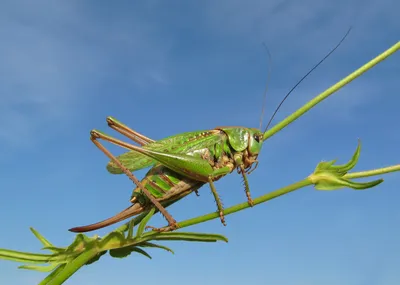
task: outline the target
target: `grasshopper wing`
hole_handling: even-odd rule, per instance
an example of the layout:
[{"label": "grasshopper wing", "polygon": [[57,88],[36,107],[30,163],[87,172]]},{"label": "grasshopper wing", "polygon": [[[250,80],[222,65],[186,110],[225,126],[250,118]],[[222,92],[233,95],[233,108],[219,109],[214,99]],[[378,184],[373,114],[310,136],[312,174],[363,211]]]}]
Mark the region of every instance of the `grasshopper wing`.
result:
[{"label": "grasshopper wing", "polygon": [[[209,147],[222,141],[222,137],[219,130],[210,130],[206,131],[202,131],[188,132],[168,137],[158,141],[153,142],[143,146],[144,149],[147,149],[161,152],[186,154],[197,150]],[[136,151],[130,151],[117,156],[117,159],[127,168],[131,171],[134,171],[152,166],[157,162],[155,160],[147,156]],[[110,161],[107,166],[108,171],[113,174],[120,174],[124,172],[112,161]]]},{"label": "grasshopper wing", "polygon": [[[139,153],[135,151],[128,151],[130,152],[123,153],[123,154],[116,157],[125,167],[131,171],[134,171],[149,167],[154,165],[156,162],[155,160],[143,154]],[[124,172],[112,161],[110,161],[107,165],[107,169],[110,173],[115,174],[121,174]],[[143,148],[147,148],[147,145],[146,147]]]}]

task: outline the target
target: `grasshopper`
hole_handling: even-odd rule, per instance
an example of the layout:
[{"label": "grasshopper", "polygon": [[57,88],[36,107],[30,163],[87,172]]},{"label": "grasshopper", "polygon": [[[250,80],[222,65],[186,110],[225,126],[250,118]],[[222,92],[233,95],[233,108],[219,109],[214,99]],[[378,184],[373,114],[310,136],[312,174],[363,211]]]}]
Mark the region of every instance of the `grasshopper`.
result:
[{"label": "grasshopper", "polygon": [[[149,227],[159,231],[168,231],[178,229],[178,224],[167,211],[165,207],[179,200],[189,194],[195,192],[206,183],[210,184],[211,191],[215,199],[221,222],[226,225],[221,201],[215,187],[214,182],[235,170],[242,175],[248,203],[253,206],[247,175],[256,169],[258,163],[257,159],[265,139],[264,136],[272,120],[283,103],[297,86],[316,68],[339,47],[350,32],[351,27],[346,34],[337,45],[298,82],[287,94],[278,106],[270,119],[263,133],[261,129],[242,127],[218,127],[212,130],[188,132],[168,137],[161,140],[155,141],[135,131],[112,117],[107,118],[108,125],[113,129],[129,138],[141,146],[138,146],[121,141],[96,130],[91,130],[91,141],[111,159],[106,168],[111,174],[120,174],[125,173],[136,185],[131,199],[132,205],[115,216],[94,224],[69,229],[73,232],[85,232],[101,228],[115,223],[148,210],[154,206],[167,220],[168,226],[160,229]],[[111,154],[99,141],[101,139],[130,150],[117,157]],[[148,167],[152,167],[142,181],[138,180],[132,172]]]},{"label": "grasshopper", "polygon": [[[82,232],[89,231],[104,227],[145,211],[149,206],[155,206],[168,221],[168,226],[162,230],[173,230],[177,228],[177,223],[161,204],[174,202],[197,190],[206,183],[209,183],[216,202],[222,224],[226,225],[223,213],[223,207],[215,187],[214,182],[237,169],[238,173],[242,174],[244,181],[246,194],[249,204],[253,206],[247,176],[258,164],[257,157],[261,149],[263,138],[263,133],[257,129],[241,127],[219,127],[212,130],[189,132],[176,135],[157,141],[152,140],[126,126],[112,117],[107,117],[107,123],[111,128],[126,136],[141,146],[136,146],[111,137],[96,130],[91,130],[91,141],[111,159],[107,166],[109,172],[115,174],[125,173],[137,186],[133,193],[131,201],[134,204],[113,217],[95,224],[69,229],[74,232]],[[98,141],[99,138],[131,150],[121,155],[116,158]],[[140,183],[131,172],[153,166]]]}]

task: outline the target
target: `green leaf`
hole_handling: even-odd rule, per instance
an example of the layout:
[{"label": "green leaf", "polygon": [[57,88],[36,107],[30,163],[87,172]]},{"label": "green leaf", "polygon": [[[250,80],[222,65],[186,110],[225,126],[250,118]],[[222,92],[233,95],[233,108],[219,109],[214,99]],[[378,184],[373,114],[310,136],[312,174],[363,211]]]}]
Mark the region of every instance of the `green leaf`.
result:
[{"label": "green leaf", "polygon": [[315,189],[320,190],[324,190],[328,191],[341,189],[347,187],[356,190],[363,190],[371,188],[376,186],[384,181],[383,179],[380,179],[369,182],[362,183],[358,182],[351,181],[351,180],[340,177],[335,176],[335,175],[326,174],[323,176],[321,175],[315,183]]},{"label": "green leaf", "polygon": [[134,251],[143,255],[149,258],[150,259],[152,259],[152,257],[145,251],[144,250],[137,247],[134,247],[132,251]]},{"label": "green leaf", "polygon": [[358,140],[358,145],[356,150],[349,162],[345,164],[336,166],[332,165],[332,169],[336,169],[342,173],[344,174],[348,172],[350,170],[354,168],[357,163],[359,159],[361,148],[361,142],[362,141]]},{"label": "green leaf", "polygon": [[24,265],[17,267],[20,269],[24,269],[37,271],[42,272],[49,272],[53,270],[60,265],[56,263],[54,264],[53,264],[46,266],[28,265]]},{"label": "green leaf", "polygon": [[67,248],[63,248],[51,246],[47,246],[42,248],[44,250],[49,250],[55,253],[61,253],[65,251],[66,249]]},{"label": "green leaf", "polygon": [[330,169],[332,166],[336,161],[337,160],[333,160],[331,161],[323,161],[318,164],[314,172],[318,172]]},{"label": "green leaf", "polygon": [[44,247],[53,247],[53,245],[37,231],[32,227],[30,227],[30,229],[37,239],[42,243]]},{"label": "green leaf", "polygon": [[101,252],[100,252],[86,263],[85,265],[89,265],[98,261],[103,255],[107,253],[107,251],[103,251]]},{"label": "green leaf", "polygon": [[133,238],[134,220],[132,218],[129,222],[127,237],[128,241],[129,240]]},{"label": "green leaf", "polygon": [[17,251],[4,249],[0,249],[0,259],[10,260],[10,261],[35,263],[48,263],[57,259],[55,255],[45,254],[40,254],[24,252]]},{"label": "green leaf", "polygon": [[126,247],[115,249],[109,251],[110,256],[114,257],[115,258],[124,258],[128,256],[133,252],[137,252],[151,259],[151,257],[148,253],[141,249],[136,246],[130,246]]},{"label": "green leaf", "polygon": [[130,255],[133,250],[133,248],[136,246],[129,246],[125,247],[119,248],[109,250],[109,255],[115,258],[124,258]]},{"label": "green leaf", "polygon": [[124,233],[118,231],[114,231],[108,234],[99,241],[97,243],[98,247],[102,249],[103,249],[111,244],[120,245],[122,246],[125,245],[126,241],[124,234]]},{"label": "green leaf", "polygon": [[98,239],[96,238],[98,237],[90,238],[83,234],[77,234],[75,239],[71,245],[67,247],[66,251],[64,252],[69,253],[70,253],[82,251],[86,249],[88,249],[94,246],[94,242]]},{"label": "green leaf", "polygon": [[378,185],[384,181],[383,179],[377,179],[379,180],[375,180],[370,182],[361,183],[359,182],[355,182],[348,180],[347,179],[348,184],[348,188],[349,187],[355,190],[363,190],[368,189],[374,187]]},{"label": "green leaf", "polygon": [[228,240],[225,236],[217,234],[198,233],[186,232],[161,232],[163,233],[158,233],[151,236],[152,241],[153,240],[180,240],[189,241],[210,242],[223,241],[228,242]]},{"label": "green leaf", "polygon": [[140,244],[140,247],[150,247],[163,249],[174,254],[174,251],[171,249],[165,246],[149,242],[144,242]]},{"label": "green leaf", "polygon": [[155,208],[152,208],[149,212],[141,222],[138,227],[137,233],[136,234],[136,238],[139,238],[143,233],[147,224],[151,218],[154,214],[155,212]]}]

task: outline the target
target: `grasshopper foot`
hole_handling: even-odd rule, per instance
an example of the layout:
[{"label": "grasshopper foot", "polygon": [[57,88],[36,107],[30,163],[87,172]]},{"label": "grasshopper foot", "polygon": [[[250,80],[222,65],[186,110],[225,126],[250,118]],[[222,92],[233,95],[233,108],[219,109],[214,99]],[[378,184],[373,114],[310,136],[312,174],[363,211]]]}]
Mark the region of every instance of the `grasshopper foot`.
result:
[{"label": "grasshopper foot", "polygon": [[219,213],[221,222],[225,227],[227,225],[225,221],[224,215],[223,211],[220,211]]},{"label": "grasshopper foot", "polygon": [[165,227],[159,228],[151,226],[145,226],[147,227],[144,229],[148,230],[146,229],[151,229],[152,231],[161,232],[168,232],[173,231],[179,228],[178,224],[176,223],[173,224]]},{"label": "grasshopper foot", "polygon": [[254,202],[252,198],[251,197],[249,192],[246,192],[248,200],[248,204],[252,207],[254,206]]}]

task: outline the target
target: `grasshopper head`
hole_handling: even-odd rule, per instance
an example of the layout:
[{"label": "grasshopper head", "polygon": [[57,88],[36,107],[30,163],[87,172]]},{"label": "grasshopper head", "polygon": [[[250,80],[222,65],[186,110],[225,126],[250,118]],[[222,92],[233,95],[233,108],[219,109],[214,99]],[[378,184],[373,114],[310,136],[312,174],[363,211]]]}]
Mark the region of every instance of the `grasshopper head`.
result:
[{"label": "grasshopper head", "polygon": [[251,129],[249,129],[249,134],[248,151],[251,156],[256,156],[260,153],[263,142],[263,132],[260,131],[260,130],[253,128]]},{"label": "grasshopper head", "polygon": [[263,142],[263,134],[260,130],[255,128],[235,127],[221,127],[216,129],[218,129],[226,133],[228,137],[229,143],[234,150],[238,152],[242,152],[246,150],[250,156],[257,156],[261,149]]}]

